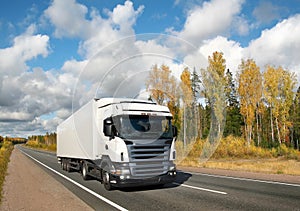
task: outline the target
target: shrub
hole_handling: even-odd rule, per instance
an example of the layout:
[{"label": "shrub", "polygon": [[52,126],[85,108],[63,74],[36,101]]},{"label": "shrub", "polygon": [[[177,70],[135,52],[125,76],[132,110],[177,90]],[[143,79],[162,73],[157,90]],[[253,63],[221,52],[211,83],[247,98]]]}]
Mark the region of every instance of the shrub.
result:
[{"label": "shrub", "polygon": [[50,144],[52,145],[48,145],[46,149],[50,151],[56,151],[56,146],[57,148],[56,144]]},{"label": "shrub", "polygon": [[3,145],[1,146],[0,153],[0,201],[1,203],[2,195],[2,188],[5,178],[7,168],[10,156],[13,149],[13,144],[9,141],[4,141]]}]

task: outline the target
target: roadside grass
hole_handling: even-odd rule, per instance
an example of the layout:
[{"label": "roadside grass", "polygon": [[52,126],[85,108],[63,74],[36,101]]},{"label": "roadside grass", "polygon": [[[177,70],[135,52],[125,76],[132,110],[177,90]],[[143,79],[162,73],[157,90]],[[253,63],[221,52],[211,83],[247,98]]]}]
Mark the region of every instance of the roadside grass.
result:
[{"label": "roadside grass", "polygon": [[208,161],[204,162],[200,162],[200,156],[203,150],[204,145],[208,146],[205,140],[198,140],[190,144],[184,149],[183,145],[181,141],[176,141],[176,146],[177,156],[176,163],[181,166],[185,166],[200,167],[221,169],[234,170],[240,170],[245,171],[278,174],[300,175],[300,152],[291,148],[286,147],[284,144],[276,148],[269,149],[265,148],[257,147],[253,145],[247,146],[242,138],[238,138],[230,136],[221,140],[216,150]]},{"label": "roadside grass", "polygon": [[3,182],[4,184],[7,169],[10,156],[13,149],[14,148],[12,142],[8,141],[4,141],[4,142],[0,149],[0,204],[2,200],[2,194]]},{"label": "roadside grass", "polygon": [[40,143],[36,141],[27,141],[25,145],[26,146],[31,148],[40,149],[41,149],[49,151],[54,151],[55,153],[56,149],[56,144],[47,145],[47,144]]},{"label": "roadside grass", "polygon": [[260,159],[238,160],[211,160],[205,163],[200,164],[199,166],[201,167],[219,169],[235,170],[242,171],[257,172],[275,174],[300,175],[300,162],[295,160],[287,160],[284,158],[275,158],[271,159]]}]

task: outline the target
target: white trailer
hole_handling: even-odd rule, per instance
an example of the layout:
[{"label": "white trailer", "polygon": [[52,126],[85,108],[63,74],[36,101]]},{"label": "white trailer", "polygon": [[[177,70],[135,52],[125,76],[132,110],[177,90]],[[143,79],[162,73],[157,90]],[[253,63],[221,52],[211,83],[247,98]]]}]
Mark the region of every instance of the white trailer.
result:
[{"label": "white trailer", "polygon": [[172,182],[176,176],[176,168],[174,162],[176,154],[175,147],[175,142],[177,134],[177,129],[171,123],[172,116],[168,108],[149,101],[138,100],[134,99],[104,98],[100,99],[93,99],[69,117],[57,127],[57,154],[58,160],[64,170],[69,171],[75,170],[81,172],[84,180],[92,177],[101,181],[108,191],[114,187],[123,187],[145,185],[161,185]]}]

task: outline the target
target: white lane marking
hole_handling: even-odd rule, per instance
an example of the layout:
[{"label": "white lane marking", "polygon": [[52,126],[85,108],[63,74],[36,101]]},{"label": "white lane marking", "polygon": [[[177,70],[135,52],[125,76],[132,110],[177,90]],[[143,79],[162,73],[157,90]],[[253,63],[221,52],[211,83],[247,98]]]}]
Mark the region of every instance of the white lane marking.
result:
[{"label": "white lane marking", "polygon": [[27,156],[43,166],[48,169],[60,176],[72,183],[86,191],[103,201],[114,207],[119,210],[124,211],[128,211],[128,210],[115,203],[104,197],[98,194],[84,186],[77,182],[64,175],[49,167],[43,163],[39,161],[23,151],[24,150],[19,149],[21,152]]},{"label": "white lane marking", "polygon": [[200,175],[212,177],[221,178],[232,179],[236,180],[247,181],[263,183],[271,184],[284,185],[289,186],[300,187],[300,184],[296,184],[280,182],[272,181],[260,180],[256,179],[242,178],[228,176],[218,175],[208,174],[202,173],[190,172],[186,172],[188,173],[196,175]]},{"label": "white lane marking", "polygon": [[186,185],[186,184],[172,183],[183,187],[191,188],[193,189],[205,191],[215,193],[226,195],[228,194],[225,192],[215,190],[203,188],[194,186]]}]

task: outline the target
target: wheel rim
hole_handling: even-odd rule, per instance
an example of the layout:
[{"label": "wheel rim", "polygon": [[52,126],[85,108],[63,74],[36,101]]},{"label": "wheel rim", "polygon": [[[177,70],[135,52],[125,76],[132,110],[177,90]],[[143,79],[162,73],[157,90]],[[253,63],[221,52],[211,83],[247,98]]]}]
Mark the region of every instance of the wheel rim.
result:
[{"label": "wheel rim", "polygon": [[104,181],[105,184],[109,184],[109,173],[107,172],[105,172]]}]

